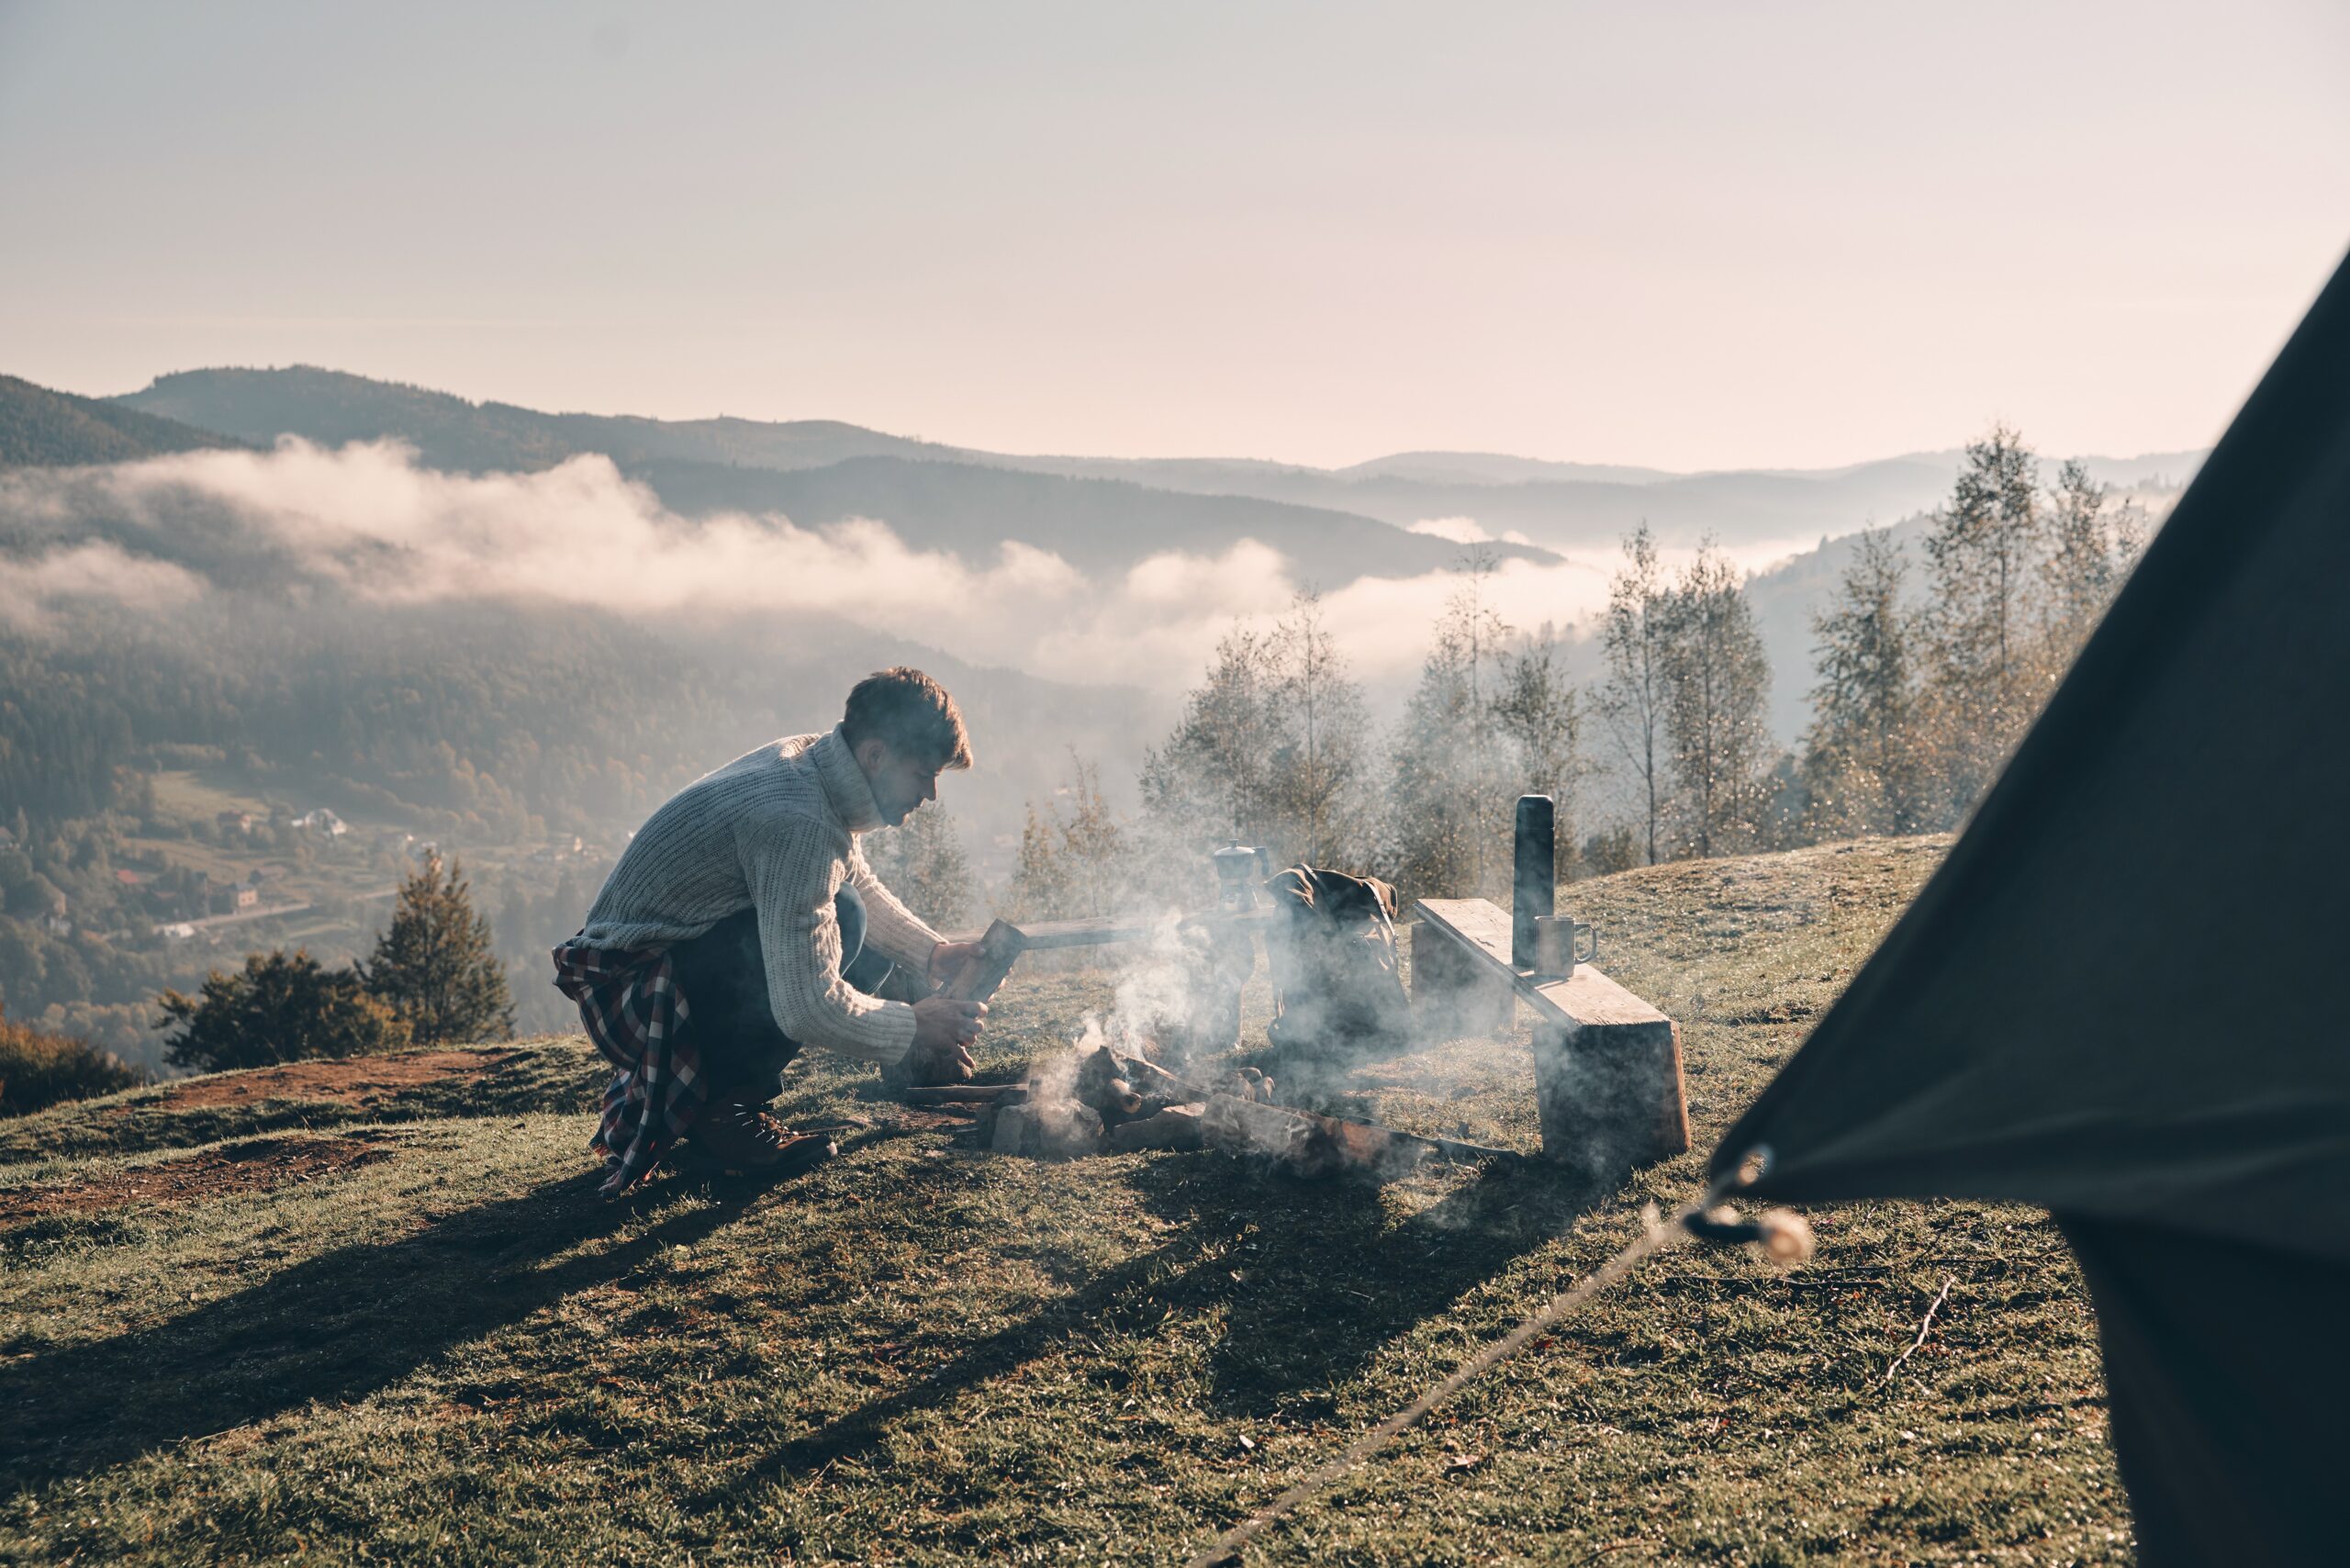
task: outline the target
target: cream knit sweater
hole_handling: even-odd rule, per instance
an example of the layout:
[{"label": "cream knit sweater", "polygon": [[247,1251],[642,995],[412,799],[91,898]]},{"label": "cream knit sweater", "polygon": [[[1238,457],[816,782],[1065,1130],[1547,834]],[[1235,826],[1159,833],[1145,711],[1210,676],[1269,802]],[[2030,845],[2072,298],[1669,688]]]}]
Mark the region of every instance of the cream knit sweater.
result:
[{"label": "cream knit sweater", "polygon": [[857,847],[857,835],[883,825],[871,789],[838,727],[825,734],[786,738],[760,747],[686,787],[659,808],[630,843],[600,890],[578,941],[609,950],[666,946],[696,936],[746,907],[756,908],[769,996],[777,1024],[789,1038],[887,1064],[901,1058],[912,1044],[916,1020],[910,1005],[867,997],[841,980],[841,935],[832,901],[845,880],[862,894],[868,915],[867,942],[923,973],[939,936],[881,884]]}]

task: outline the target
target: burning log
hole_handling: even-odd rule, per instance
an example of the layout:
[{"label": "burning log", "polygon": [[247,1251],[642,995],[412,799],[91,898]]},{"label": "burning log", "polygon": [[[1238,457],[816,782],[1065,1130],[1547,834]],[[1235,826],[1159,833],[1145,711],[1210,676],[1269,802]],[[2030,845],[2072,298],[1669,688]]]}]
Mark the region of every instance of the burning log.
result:
[{"label": "burning log", "polygon": [[1410,1173],[1431,1158],[1456,1161],[1521,1160],[1528,1158],[1515,1151],[1449,1138],[1407,1133],[1369,1123],[1326,1115],[1296,1108],[1266,1105],[1230,1095],[1211,1098],[1203,1122],[1208,1144],[1237,1154],[1267,1157],[1298,1175],[1318,1175],[1343,1170],[1385,1182]]},{"label": "burning log", "polygon": [[1517,1159],[1512,1151],[1416,1135],[1270,1103],[1272,1082],[1255,1070],[1242,1069],[1229,1080],[1230,1092],[1202,1086],[1147,1061],[1102,1047],[1024,1085],[956,1086],[931,1092],[944,1103],[986,1103],[994,1109],[988,1142],[996,1152],[1063,1159],[1089,1153],[1209,1148],[1270,1162],[1293,1174],[1311,1177],[1344,1172],[1385,1182],[1409,1173],[1432,1158],[1457,1159]]},{"label": "burning log", "polygon": [[1203,1104],[1194,1103],[1169,1105],[1147,1116],[1122,1123],[1110,1129],[1107,1144],[1113,1152],[1126,1153],[1156,1149],[1195,1149],[1203,1147]]},{"label": "burning log", "polygon": [[1251,1067],[1241,1067],[1223,1084],[1223,1092],[1238,1098],[1267,1104],[1274,1103],[1274,1082],[1258,1069]]},{"label": "burning log", "polygon": [[1129,1119],[1144,1114],[1145,1098],[1135,1090],[1123,1058],[1105,1046],[1081,1058],[1072,1090],[1077,1099],[1108,1120]]},{"label": "burning log", "polygon": [[1128,1081],[1147,1093],[1180,1101],[1202,1101],[1211,1092],[1145,1058],[1113,1052],[1120,1071]]},{"label": "burning log", "polygon": [[1303,1114],[1260,1104],[1246,1097],[1219,1093],[1206,1101],[1201,1127],[1207,1146],[1231,1154],[1264,1158],[1299,1175],[1319,1175],[1332,1168],[1335,1162],[1327,1141]]},{"label": "burning log", "polygon": [[1293,1174],[1311,1177],[1343,1171],[1385,1182],[1408,1174],[1443,1148],[1441,1141],[1287,1107],[1277,1107],[1229,1095],[1217,1095],[1207,1102],[1202,1126],[1207,1145],[1236,1154],[1266,1159]]}]

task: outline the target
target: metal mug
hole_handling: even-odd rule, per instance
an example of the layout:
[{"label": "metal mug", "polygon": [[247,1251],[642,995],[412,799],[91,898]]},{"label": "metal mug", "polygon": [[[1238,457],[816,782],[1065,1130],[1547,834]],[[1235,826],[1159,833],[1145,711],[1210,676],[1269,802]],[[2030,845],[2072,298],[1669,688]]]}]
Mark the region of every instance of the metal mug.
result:
[{"label": "metal mug", "polygon": [[1534,971],[1538,977],[1549,979],[1571,979],[1577,965],[1595,962],[1597,945],[1595,926],[1561,915],[1538,916],[1534,923]]}]

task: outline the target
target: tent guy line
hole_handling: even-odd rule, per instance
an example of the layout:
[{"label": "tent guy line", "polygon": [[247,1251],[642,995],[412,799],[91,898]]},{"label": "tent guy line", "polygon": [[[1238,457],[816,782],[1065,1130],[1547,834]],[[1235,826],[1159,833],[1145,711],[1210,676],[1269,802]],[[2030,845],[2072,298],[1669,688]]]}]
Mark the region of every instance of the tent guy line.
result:
[{"label": "tent guy line", "polygon": [[1596,1269],[1545,1305],[1503,1338],[1493,1343],[1407,1406],[1351,1442],[1341,1453],[1321,1465],[1188,1561],[1187,1568],[1217,1568],[1239,1562],[1241,1549],[1264,1529],[1362,1464],[1381,1448],[1476,1379],[1513,1356],[1605,1290],[1621,1282],[1651,1255],[1689,1236],[1707,1234],[1700,1223],[1729,1193],[1751,1180],[1751,1166],[1721,1173],[1701,1197],[1683,1206],[1670,1220],[1661,1220],[1653,1204],[1645,1208],[1641,1233]]}]

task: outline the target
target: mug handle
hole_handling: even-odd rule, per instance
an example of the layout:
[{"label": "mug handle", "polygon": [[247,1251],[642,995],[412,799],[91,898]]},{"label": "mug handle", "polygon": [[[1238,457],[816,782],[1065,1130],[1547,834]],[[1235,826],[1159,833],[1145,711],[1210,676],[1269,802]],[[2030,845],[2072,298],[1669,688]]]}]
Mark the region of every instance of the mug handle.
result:
[{"label": "mug handle", "polygon": [[[1596,926],[1587,923],[1576,923],[1571,946],[1573,960],[1579,966],[1595,962],[1598,947]],[[1589,952],[1581,951],[1581,937],[1589,937]]]}]

